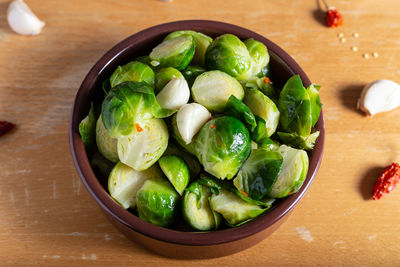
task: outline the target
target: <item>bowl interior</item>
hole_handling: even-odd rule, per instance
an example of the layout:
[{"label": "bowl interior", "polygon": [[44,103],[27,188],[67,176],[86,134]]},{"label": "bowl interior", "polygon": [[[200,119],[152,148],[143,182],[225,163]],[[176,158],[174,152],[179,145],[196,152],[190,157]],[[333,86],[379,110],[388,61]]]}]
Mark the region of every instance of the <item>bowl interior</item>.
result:
[{"label": "bowl interior", "polygon": [[187,245],[204,245],[217,244],[237,240],[251,235],[260,231],[273,224],[292,209],[302,197],[310,185],[318,169],[321,160],[324,140],[324,122],[322,112],[315,129],[320,131],[320,136],[313,151],[309,152],[310,162],[308,175],[301,189],[295,194],[277,202],[271,210],[257,219],[237,228],[229,228],[212,232],[202,233],[194,232],[183,225],[179,225],[174,229],[169,229],[156,226],[141,220],[133,214],[119,206],[107,193],[107,178],[93,172],[88,159],[83,143],[80,138],[78,130],[79,122],[87,115],[91,100],[96,104],[100,104],[104,96],[102,88],[102,82],[108,79],[117,66],[125,64],[139,56],[148,55],[153,47],[160,43],[169,32],[180,30],[195,30],[213,37],[226,33],[232,33],[242,39],[253,38],[264,43],[268,47],[271,57],[270,64],[275,85],[279,87],[294,74],[299,74],[305,86],[311,85],[310,81],[304,72],[290,56],[275,44],[258,34],[243,28],[229,24],[212,21],[200,21],[196,20],[174,22],[160,25],[144,30],[129,37],[116,45],[101,58],[88,73],[77,94],[72,112],[70,124],[70,142],[73,159],[80,177],[90,193],[101,207],[110,215],[123,224],[144,235],[163,241]]}]

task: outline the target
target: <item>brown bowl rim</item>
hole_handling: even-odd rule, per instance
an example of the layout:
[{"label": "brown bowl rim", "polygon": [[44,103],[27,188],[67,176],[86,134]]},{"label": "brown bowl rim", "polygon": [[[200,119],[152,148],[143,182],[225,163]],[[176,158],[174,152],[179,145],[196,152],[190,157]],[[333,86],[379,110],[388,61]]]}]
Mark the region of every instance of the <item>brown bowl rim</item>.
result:
[{"label": "brown bowl rim", "polygon": [[250,30],[231,24],[217,21],[205,20],[183,20],[158,25],[145,29],[130,36],[117,44],[98,60],[85,77],[76,95],[71,114],[69,132],[69,141],[73,160],[80,178],[91,195],[102,208],[116,220],[133,230],[146,236],[165,242],[191,246],[208,246],[231,242],[251,236],[267,228],[279,220],[295,207],[309,188],[318,170],[321,163],[324,145],[325,134],[324,119],[322,110],[318,123],[315,128],[321,132],[313,150],[308,173],[303,185],[298,192],[280,201],[279,205],[260,217],[239,227],[209,232],[185,232],[161,227],[145,222],[116,203],[103,188],[94,173],[89,162],[84,145],[79,135],[78,126],[81,119],[77,111],[88,96],[96,78],[104,69],[124,51],[133,47],[136,43],[144,38],[148,38],[178,30],[190,30],[201,31],[207,29],[224,33],[230,33],[248,38],[253,38],[264,43],[270,51],[277,55],[288,68],[295,74],[299,74],[305,86],[309,86],[311,82],[305,73],[291,56],[270,40]]}]

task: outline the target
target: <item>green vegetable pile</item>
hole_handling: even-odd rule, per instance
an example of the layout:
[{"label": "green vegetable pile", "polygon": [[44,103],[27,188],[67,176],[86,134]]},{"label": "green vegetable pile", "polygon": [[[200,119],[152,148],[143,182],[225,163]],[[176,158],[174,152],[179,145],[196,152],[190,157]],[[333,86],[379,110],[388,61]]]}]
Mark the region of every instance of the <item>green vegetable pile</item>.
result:
[{"label": "green vegetable pile", "polygon": [[296,193],[301,187],[308,173],[309,159],[306,150],[312,150],[319,133],[311,131],[318,120],[321,109],[319,86],[313,84],[305,89],[299,76],[294,74],[280,89],[276,87],[269,66],[270,57],[266,45],[253,39],[241,40],[233,34],[224,34],[213,39],[201,33],[192,31],[178,31],[171,33],[146,56],[139,57],[123,66],[119,66],[103,84],[105,95],[100,106],[92,105],[89,113],[79,125],[79,130],[88,152],[93,167],[99,174],[108,178],[108,191],[115,201],[147,222],[164,227],[173,227],[183,218],[192,228],[202,231],[216,230],[223,223],[227,226],[234,227],[255,219],[273,206],[274,200]]}]

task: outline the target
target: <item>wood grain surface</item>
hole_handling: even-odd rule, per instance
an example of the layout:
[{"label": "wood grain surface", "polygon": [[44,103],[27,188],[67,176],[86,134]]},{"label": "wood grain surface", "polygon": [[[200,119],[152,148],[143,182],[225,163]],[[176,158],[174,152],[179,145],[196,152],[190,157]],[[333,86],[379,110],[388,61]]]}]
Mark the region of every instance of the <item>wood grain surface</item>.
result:
[{"label": "wood grain surface", "polygon": [[[344,15],[344,25],[336,30],[324,26],[316,1],[264,0],[231,1],[221,0],[175,0],[169,3],[156,0],[114,1],[71,0],[67,1],[27,0],[28,4],[46,24],[43,33],[34,37],[19,36],[11,31],[6,20],[8,1],[0,0],[0,118],[17,123],[17,128],[0,139],[0,266],[25,266],[29,265],[62,266],[94,265],[99,266],[143,266],[148,265],[189,266],[286,266],[395,266],[400,264],[400,187],[380,201],[371,201],[372,187],[381,169],[393,161],[400,161],[400,109],[367,118],[355,108],[362,86],[376,79],[389,79],[400,82],[400,4],[398,0],[361,0],[357,1],[329,0]],[[311,188],[284,225],[271,236],[252,248],[231,256],[216,259],[185,261],[161,257],[128,240],[110,224],[82,184],[74,168],[68,144],[68,123],[73,100],[82,80],[93,64],[116,43],[134,33],[153,25],[183,19],[207,19],[223,21],[251,29],[274,41],[296,59],[313,82],[322,85],[321,94],[326,122],[326,140],[324,157],[320,170]],[[366,59],[361,55],[377,51],[380,57]],[[346,43],[339,42],[338,33],[344,33]],[[356,53],[350,49],[351,45],[359,47]],[[359,32],[359,38],[352,37],[353,32]]]}]

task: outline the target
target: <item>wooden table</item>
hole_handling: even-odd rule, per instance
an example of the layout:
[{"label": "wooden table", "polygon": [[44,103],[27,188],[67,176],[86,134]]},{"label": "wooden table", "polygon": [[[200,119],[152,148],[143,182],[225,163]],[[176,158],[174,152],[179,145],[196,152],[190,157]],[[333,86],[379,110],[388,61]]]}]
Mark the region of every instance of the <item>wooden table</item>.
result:
[{"label": "wooden table", "polygon": [[[400,187],[380,201],[371,201],[371,190],[380,170],[391,162],[400,160],[400,109],[367,118],[355,108],[362,86],[376,79],[389,79],[400,82],[400,5],[397,0],[328,1],[344,14],[344,27],[331,29],[324,26],[315,1],[265,0],[238,1],[214,0],[210,1],[178,0],[168,3],[155,0],[129,1],[98,1],[80,0],[60,1],[28,0],[28,4],[46,23],[43,33],[35,37],[26,37],[13,34],[6,22],[7,1],[0,0],[0,118],[15,122],[18,126],[16,130],[0,138],[0,266],[51,265],[92,265],[107,266],[152,265],[160,264],[173,266],[194,264],[198,266],[224,265],[233,266],[277,265],[302,266],[320,265],[327,266],[394,266],[400,263]],[[125,238],[106,219],[79,179],[72,162],[68,141],[68,123],[73,100],[83,78],[99,57],[120,40],[149,26],[182,19],[211,19],[236,24],[258,32],[278,44],[297,60],[313,82],[320,84],[326,122],[326,141],[323,162],[313,185],[286,223],[270,237],[250,249],[228,257],[205,260],[185,261],[165,258],[154,254]],[[366,59],[361,55],[377,51],[380,57]],[[338,33],[344,33],[347,42],[339,42]],[[353,45],[359,47],[356,53],[349,48]],[[354,32],[359,32],[359,38],[351,37]]]}]

